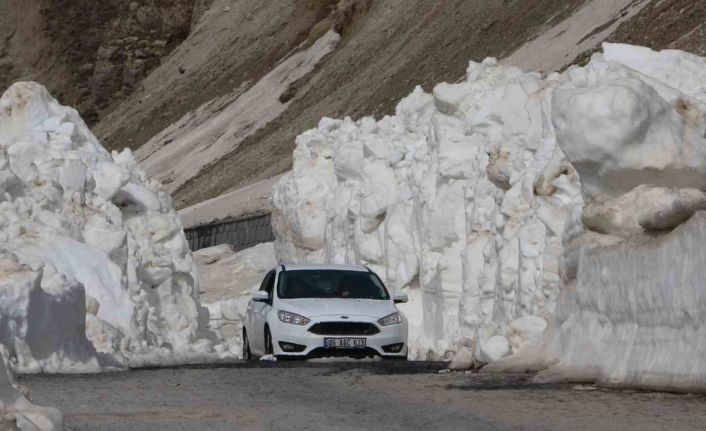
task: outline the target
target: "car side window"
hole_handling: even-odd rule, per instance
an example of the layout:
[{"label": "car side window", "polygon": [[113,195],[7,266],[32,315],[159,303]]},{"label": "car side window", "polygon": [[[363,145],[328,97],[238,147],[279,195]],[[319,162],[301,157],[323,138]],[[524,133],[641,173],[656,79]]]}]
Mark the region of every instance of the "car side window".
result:
[{"label": "car side window", "polygon": [[270,304],[272,303],[273,291],[275,278],[275,270],[272,270],[265,276],[259,290],[267,292],[269,296],[269,300]]},{"label": "car side window", "polygon": [[269,275],[269,277],[265,286],[265,290],[268,294],[270,299],[270,301],[272,301],[273,295],[273,291],[275,283],[275,271],[271,271]]},{"label": "car side window", "polygon": [[268,286],[270,283],[270,281],[273,277],[274,271],[270,271],[263,279],[263,280],[260,286],[259,290],[263,291],[267,291]]}]

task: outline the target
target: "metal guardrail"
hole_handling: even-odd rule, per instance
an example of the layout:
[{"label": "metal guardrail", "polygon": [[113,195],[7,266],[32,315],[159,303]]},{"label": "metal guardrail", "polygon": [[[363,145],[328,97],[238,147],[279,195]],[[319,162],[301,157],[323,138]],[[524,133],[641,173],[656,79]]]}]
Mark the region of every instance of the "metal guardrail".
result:
[{"label": "metal guardrail", "polygon": [[231,244],[236,251],[251,247],[260,243],[274,241],[274,236],[271,223],[271,214],[252,217],[244,219],[228,221],[221,221],[188,229],[185,229],[186,238],[192,251],[223,244]]}]

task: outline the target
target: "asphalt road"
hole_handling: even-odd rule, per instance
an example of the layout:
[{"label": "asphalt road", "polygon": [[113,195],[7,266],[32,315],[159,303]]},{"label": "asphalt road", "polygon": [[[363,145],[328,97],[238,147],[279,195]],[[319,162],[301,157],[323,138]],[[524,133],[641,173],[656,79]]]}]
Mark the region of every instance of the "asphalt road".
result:
[{"label": "asphalt road", "polygon": [[17,380],[32,390],[32,398],[36,403],[58,407],[64,413],[66,430],[200,430],[573,430],[706,430],[706,396],[597,389],[589,385],[539,385],[530,383],[531,376],[523,374],[439,373],[444,367],[439,363],[389,361],[385,362],[277,363],[270,362],[240,363],[224,367],[192,367],[122,372],[96,375],[22,376]]}]

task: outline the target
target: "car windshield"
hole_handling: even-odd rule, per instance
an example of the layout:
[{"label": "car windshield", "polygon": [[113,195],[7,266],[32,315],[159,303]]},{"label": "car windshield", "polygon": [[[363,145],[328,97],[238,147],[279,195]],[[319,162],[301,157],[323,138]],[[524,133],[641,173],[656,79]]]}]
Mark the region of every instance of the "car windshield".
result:
[{"label": "car windshield", "polygon": [[296,270],[294,271],[285,271],[280,274],[278,285],[278,297],[284,299],[313,298],[371,299],[376,300],[388,300],[390,297],[381,280],[374,274],[369,272],[338,270]]}]

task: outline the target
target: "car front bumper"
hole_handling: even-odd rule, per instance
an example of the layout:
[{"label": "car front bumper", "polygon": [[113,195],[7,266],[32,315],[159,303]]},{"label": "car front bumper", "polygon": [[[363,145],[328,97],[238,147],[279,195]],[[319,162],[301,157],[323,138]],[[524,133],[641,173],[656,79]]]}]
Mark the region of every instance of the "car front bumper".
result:
[{"label": "car front bumper", "polygon": [[[270,323],[272,338],[273,353],[279,358],[304,358],[338,356],[360,357],[373,356],[379,356],[387,358],[407,358],[407,321],[403,318],[402,323],[381,327],[375,318],[363,316],[351,316],[346,320],[341,319],[340,316],[322,316],[311,319],[309,325],[301,326],[284,323],[278,320]],[[326,322],[360,322],[373,324],[380,331],[374,335],[339,334],[315,334],[310,331],[315,324]],[[325,348],[324,343],[324,338],[364,338],[366,342],[366,348]],[[403,344],[399,350],[391,350],[391,346]],[[297,346],[295,350],[290,349],[286,350],[287,344]]]}]

